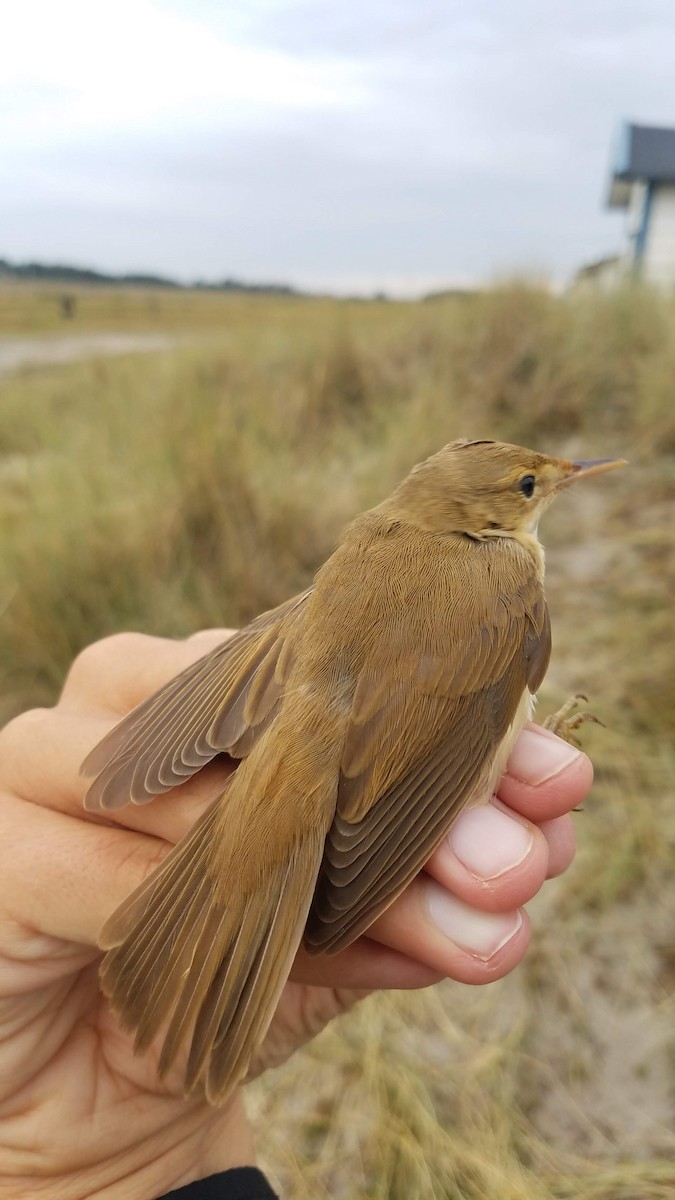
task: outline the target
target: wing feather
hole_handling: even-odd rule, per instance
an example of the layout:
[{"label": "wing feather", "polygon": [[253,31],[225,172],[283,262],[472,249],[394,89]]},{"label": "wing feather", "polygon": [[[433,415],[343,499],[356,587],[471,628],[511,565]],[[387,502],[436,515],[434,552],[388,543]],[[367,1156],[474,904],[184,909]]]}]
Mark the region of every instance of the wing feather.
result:
[{"label": "wing feather", "polygon": [[329,833],[305,937],[310,952],[338,952],[369,926],[416,875],[465,805],[479,796],[486,798],[499,748],[520,708],[524,693],[534,691],[546,669],[550,650],[550,627],[541,585],[534,572],[520,577],[518,590],[491,609],[491,617],[443,655],[423,654],[400,669],[397,679],[387,685],[384,672],[377,677],[371,663],[359,680],[345,742],[336,816]]},{"label": "wing feather", "polygon": [[273,716],[293,654],[293,645],[301,630],[310,590],[261,616],[216,649],[198,660],[122,720],[94,749],[83,764],[82,774],[95,777],[84,802],[89,810],[118,808],[130,801],[141,804],[185,781],[222,751],[238,756],[248,753]]}]

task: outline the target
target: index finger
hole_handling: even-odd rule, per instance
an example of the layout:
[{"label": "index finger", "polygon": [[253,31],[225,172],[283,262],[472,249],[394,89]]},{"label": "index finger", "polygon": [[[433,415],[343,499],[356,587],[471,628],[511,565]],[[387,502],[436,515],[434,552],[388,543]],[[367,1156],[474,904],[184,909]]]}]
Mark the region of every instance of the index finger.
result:
[{"label": "index finger", "polygon": [[191,664],[232,636],[235,630],[224,628],[202,630],[182,641],[129,632],[115,634],[87,646],[77,657],[71,665],[57,706],[70,712],[90,715],[93,708],[116,719],[125,715]]}]

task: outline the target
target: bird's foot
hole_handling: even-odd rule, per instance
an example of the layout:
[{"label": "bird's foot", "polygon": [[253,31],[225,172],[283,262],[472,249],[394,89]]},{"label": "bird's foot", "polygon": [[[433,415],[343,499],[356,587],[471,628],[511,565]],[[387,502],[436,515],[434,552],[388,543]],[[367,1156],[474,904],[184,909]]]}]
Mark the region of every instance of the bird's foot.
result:
[{"label": "bird's foot", "polygon": [[543,723],[543,727],[551,731],[572,745],[581,748],[581,743],[576,734],[584,723],[592,723],[604,727],[603,722],[592,713],[586,710],[576,712],[580,703],[588,703],[587,697],[579,693],[570,698],[554,713],[548,716]]}]

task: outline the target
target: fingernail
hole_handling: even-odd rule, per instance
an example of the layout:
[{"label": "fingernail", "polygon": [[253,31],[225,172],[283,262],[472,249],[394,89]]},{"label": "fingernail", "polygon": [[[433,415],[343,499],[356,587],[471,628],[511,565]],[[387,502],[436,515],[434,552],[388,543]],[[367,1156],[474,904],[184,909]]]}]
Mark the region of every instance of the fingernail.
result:
[{"label": "fingernail", "polygon": [[448,842],[455,855],[478,880],[492,880],[512,869],[524,861],[533,846],[534,837],[530,828],[490,805],[466,811],[459,817],[448,836]]},{"label": "fingernail", "polygon": [[428,884],[427,902],[431,919],[440,932],[465,951],[481,959],[488,960],[515,935],[522,925],[522,916],[519,911],[502,914],[483,913],[470,907],[454,897],[431,879]]},{"label": "fingernail", "polygon": [[508,762],[507,772],[510,776],[534,787],[543,783],[557,775],[579,757],[582,751],[556,737],[530,729],[524,729],[517,741]]}]

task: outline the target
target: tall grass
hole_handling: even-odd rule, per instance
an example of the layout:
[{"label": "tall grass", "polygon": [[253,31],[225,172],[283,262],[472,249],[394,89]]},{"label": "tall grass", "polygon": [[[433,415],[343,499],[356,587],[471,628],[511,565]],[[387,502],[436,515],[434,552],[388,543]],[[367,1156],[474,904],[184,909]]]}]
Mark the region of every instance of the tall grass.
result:
[{"label": "tall grass", "polygon": [[72,655],[90,640],[121,627],[180,636],[204,624],[235,624],[302,588],[331,549],[342,523],[386,494],[412,463],[456,435],[498,437],[572,455],[622,454],[631,468],[560,502],[547,519],[548,589],[554,624],[554,657],[541,704],[555,706],[572,690],[586,690],[607,727],[587,735],[598,771],[595,792],[578,822],[578,865],[533,904],[535,936],[526,964],[515,976],[482,992],[447,984],[422,995],[372,998],[254,1091],[266,1167],[294,1196],[535,1200],[663,1200],[675,1190],[675,1040],[674,762],[670,742],[675,714],[673,503],[675,499],[675,305],[646,290],[555,297],[534,288],[513,285],[481,295],[413,305],[82,290],[74,320],[63,322],[50,290],[0,290],[0,333],[160,330],[189,336],[169,352],[28,370],[0,382],[0,709],[4,718],[28,704],[52,703]]}]

